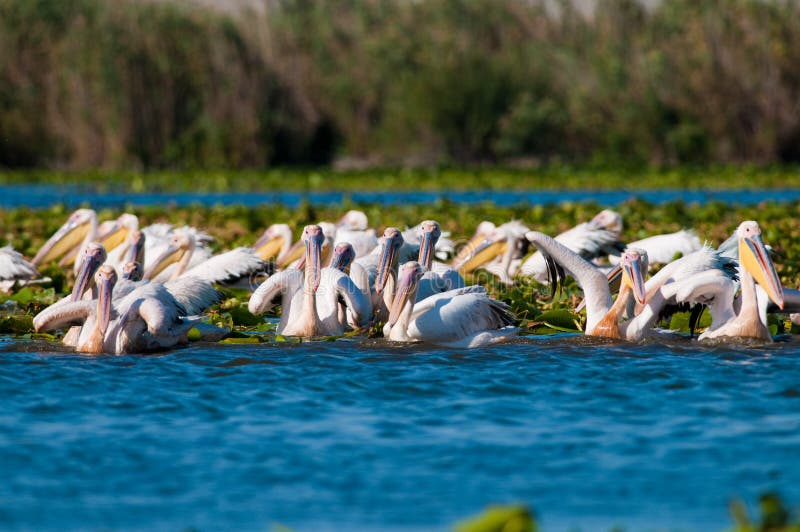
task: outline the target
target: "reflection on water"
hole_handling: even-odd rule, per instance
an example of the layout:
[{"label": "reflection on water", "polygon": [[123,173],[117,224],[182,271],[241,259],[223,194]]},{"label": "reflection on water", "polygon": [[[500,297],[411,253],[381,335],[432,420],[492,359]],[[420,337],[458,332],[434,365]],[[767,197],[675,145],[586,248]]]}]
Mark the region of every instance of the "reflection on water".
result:
[{"label": "reflection on water", "polygon": [[563,191],[543,190],[408,191],[290,192],[271,191],[267,192],[173,193],[134,193],[90,190],[72,186],[44,185],[0,185],[0,208],[24,206],[39,208],[60,204],[73,208],[86,204],[96,208],[122,208],[129,205],[138,206],[173,204],[180,206],[196,204],[208,206],[236,204],[250,206],[276,202],[293,208],[305,201],[321,205],[340,204],[347,199],[355,203],[399,204],[429,204],[443,199],[464,204],[491,202],[503,207],[524,203],[533,205],[592,201],[604,205],[617,205],[632,198],[640,198],[656,204],[679,200],[686,202],[703,204],[713,200],[731,204],[753,205],[764,201],[785,202],[800,200],[800,189],[768,190],[681,190],[674,189],[658,190],[567,190]]},{"label": "reflection on water", "polygon": [[800,500],[800,348],[792,341],[767,346],[703,347],[682,340],[633,346],[565,335],[470,351],[454,351],[415,345],[392,347],[377,341],[345,341],[282,345],[201,345],[153,356],[85,357],[54,350],[52,345],[0,339],[0,443],[4,480],[0,485],[0,524],[1,528],[263,529],[278,521],[299,530],[391,529],[420,530],[439,529],[494,502],[525,502],[538,510],[544,530],[607,529],[620,522],[630,529],[721,530],[727,526],[726,505],[733,495],[752,500],[762,491],[778,488],[790,503]]}]

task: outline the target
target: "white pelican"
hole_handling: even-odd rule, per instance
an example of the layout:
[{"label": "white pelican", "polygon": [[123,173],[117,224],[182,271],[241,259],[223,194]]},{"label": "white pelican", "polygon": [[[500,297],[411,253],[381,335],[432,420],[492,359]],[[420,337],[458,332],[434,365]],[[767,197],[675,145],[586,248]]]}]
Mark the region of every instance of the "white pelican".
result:
[{"label": "white pelican", "polygon": [[[107,262],[119,270],[125,263],[129,261],[129,250],[132,245],[136,245],[136,241],[130,237],[136,232],[141,236],[145,233],[139,233],[139,226],[138,217],[129,213],[123,213],[105,228],[101,227],[97,230],[96,240],[102,243],[108,253]],[[144,253],[144,247],[141,247],[141,253]]]},{"label": "white pelican", "polygon": [[334,246],[338,244],[346,242],[350,244],[353,248],[357,257],[365,256],[374,250],[378,245],[378,240],[375,230],[368,227],[368,220],[366,214],[361,211],[355,210],[350,210],[341,218],[337,224],[335,238],[333,244]]},{"label": "white pelican", "polygon": [[289,336],[311,337],[342,334],[345,325],[341,319],[339,303],[342,301],[358,326],[364,325],[369,317],[369,301],[348,276],[336,268],[321,268],[322,245],[325,238],[321,226],[311,224],[304,229],[302,240],[307,248],[304,263],[305,273],[293,268],[285,270],[272,276],[259,286],[251,297],[248,307],[253,314],[261,314],[269,308],[273,299],[280,294],[283,302],[281,319],[276,332]]},{"label": "white pelican", "polygon": [[80,268],[80,262],[83,257],[83,251],[88,244],[95,239],[97,233],[98,219],[95,210],[82,208],[73,212],[66,221],[50,238],[42,247],[31,262],[36,267],[61,257],[68,256],[72,252],[77,251],[74,267],[75,274]]},{"label": "white pelican", "polygon": [[[361,305],[361,312],[367,319],[372,316],[372,293],[368,271],[360,263],[355,263],[356,253],[352,245],[346,242],[337,244],[334,249],[330,268],[338,270],[349,276],[355,286],[360,291]],[[363,325],[358,322],[357,316],[345,305],[343,301],[339,301],[340,315],[340,322],[348,324],[351,328],[355,329]]]},{"label": "white pelican", "polygon": [[770,299],[779,309],[784,309],[784,291],[762,239],[760,226],[754,221],[745,221],[740,224],[735,233],[739,258],[739,279],[741,293],[736,303],[733,298],[735,291],[735,281],[715,271],[706,272],[680,280],[681,289],[676,296],[678,300],[689,301],[700,301],[708,305],[712,313],[712,325],[699,338],[700,340],[720,338],[750,338],[767,341],[772,339],[759,306],[756,290],[756,283],[762,287]]},{"label": "white pelican", "polygon": [[[650,265],[662,264],[666,264],[674,260],[677,255],[685,256],[695,252],[703,248],[702,244],[694,231],[690,230],[681,230],[673,233],[657,235],[652,236],[633,242],[628,243],[628,246],[646,251],[648,255]],[[609,255],[608,259],[611,264],[618,264],[619,258],[613,255]]]},{"label": "white pelican", "polygon": [[[161,284],[179,303],[189,316],[201,314],[213,304],[218,301],[220,296],[210,282],[193,277],[182,277]],[[70,295],[55,303],[54,305],[77,301],[97,298],[97,287],[93,283],[94,276],[106,259],[106,251],[100,243],[92,242],[85,249],[81,268]],[[150,282],[142,280],[143,270],[139,262],[129,262],[122,267],[122,279],[116,282],[113,296],[115,300],[120,300]],[[80,328],[74,326],[64,337],[64,345],[75,345]]]},{"label": "white pelican", "polygon": [[254,252],[264,261],[273,259],[278,264],[284,263],[287,255],[292,247],[292,229],[286,224],[272,224],[266,229],[262,235],[253,245]]},{"label": "white pelican", "polygon": [[[442,260],[447,260],[455,255],[456,245],[454,241],[449,238],[450,233],[440,232],[440,234],[435,245],[435,253],[436,257]],[[410,245],[422,246],[421,237],[421,224],[410,228],[407,227],[402,233],[405,242]]]},{"label": "white pelican", "polygon": [[169,276],[170,280],[178,278],[182,276],[193,277],[215,283],[230,283],[243,279],[247,280],[252,276],[265,272],[266,265],[250,248],[242,247],[213,256],[189,268],[197,244],[193,232],[185,229],[175,229],[169,245],[145,270],[144,278],[149,279],[164,279],[159,275],[169,266],[176,262],[176,267]]},{"label": "white pelican", "polygon": [[427,270],[422,279],[429,279],[429,281],[421,282],[417,295],[418,299],[423,299],[433,294],[464,287],[465,281],[458,272],[449,266],[439,262],[433,261],[435,247],[441,235],[441,230],[439,224],[432,220],[424,220],[419,226],[419,235],[420,247],[417,261]]},{"label": "white pelican", "polygon": [[36,267],[25,259],[22,254],[14,250],[10,244],[0,248],[0,289],[4,292],[9,292],[15,284],[23,285],[40,277],[40,275]]},{"label": "white pelican", "polygon": [[[620,266],[622,270],[622,283],[619,295],[613,305],[607,278],[603,272],[576,253],[554,239],[539,232],[531,231],[526,236],[536,247],[543,252],[548,260],[552,260],[573,276],[584,291],[586,311],[586,335],[638,341],[648,334],[666,300],[674,294],[653,296],[653,301],[647,300],[643,276],[647,269],[647,257],[644,251],[628,248],[622,255]],[[626,321],[621,321],[628,306],[633,299],[643,305],[648,302],[643,311],[634,318]]]},{"label": "white pelican", "polygon": [[478,224],[473,235],[465,245],[460,248],[451,262],[452,267],[465,273],[469,273],[473,270],[465,271],[461,269],[469,258],[475,255],[475,251],[496,228],[496,225],[492,222],[484,220]]},{"label": "white pelican", "polygon": [[[480,268],[489,271],[505,284],[510,285],[514,284],[512,277],[516,274],[521,264],[521,260],[528,252],[530,244],[524,235],[530,230],[519,221],[513,220],[496,227],[492,224],[481,227],[462,250],[459,255],[459,260],[453,262],[455,269],[464,274],[471,273]],[[488,224],[487,221],[480,224]]]},{"label": "white pelican", "polygon": [[514,318],[506,304],[490,298],[482,287],[474,286],[452,290],[434,295],[415,303],[419,282],[426,270],[418,263],[412,260],[404,264],[400,269],[396,294],[392,303],[390,315],[384,329],[384,336],[392,341],[409,342],[424,342],[452,347],[472,348],[495,343],[513,338],[518,332]]},{"label": "white pelican", "polygon": [[[618,254],[625,247],[619,240],[622,229],[622,219],[620,214],[610,210],[604,210],[599,213],[589,222],[582,223],[556,236],[555,240],[585,259],[590,260],[612,254]],[[548,278],[547,268],[542,253],[536,252],[521,265],[520,274],[527,276],[533,276],[539,283],[546,283]]]},{"label": "white pelican", "polygon": [[112,298],[113,289],[118,277],[113,267],[103,265],[95,275],[98,288],[98,297],[96,301],[77,301],[49,307],[34,317],[34,326],[37,331],[52,330],[77,322],[83,324],[76,346],[77,351],[93,354],[107,353],[112,354],[134,353],[168,348],[187,341],[186,335],[196,320],[183,318],[186,314],[185,310],[162,285],[155,283],[147,284],[118,300]]}]

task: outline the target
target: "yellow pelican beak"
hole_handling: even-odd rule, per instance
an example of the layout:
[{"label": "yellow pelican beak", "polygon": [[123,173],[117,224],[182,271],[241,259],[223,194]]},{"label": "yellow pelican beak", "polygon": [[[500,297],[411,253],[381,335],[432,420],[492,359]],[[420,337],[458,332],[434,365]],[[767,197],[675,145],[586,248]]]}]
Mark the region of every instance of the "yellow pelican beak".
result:
[{"label": "yellow pelican beak", "polygon": [[764,245],[759,229],[757,233],[741,236],[739,240],[739,255],[741,266],[751,274],[756,282],[764,288],[770,298],[780,309],[784,309],[784,297],[783,288],[773,263]]},{"label": "yellow pelican beak", "polygon": [[57,230],[38,252],[32,261],[33,266],[38,266],[50,262],[78,247],[92,228],[89,221],[79,222],[69,220]]},{"label": "yellow pelican beak", "polygon": [[465,274],[471,273],[483,265],[491,261],[496,257],[506,252],[508,244],[507,240],[496,235],[490,235],[484,236],[476,235],[468,242],[464,248],[459,252],[460,260],[454,261],[454,266],[460,273]]},{"label": "yellow pelican beak", "polygon": [[387,324],[390,328],[395,325],[399,319],[401,313],[408,301],[416,298],[416,294],[418,287],[418,282],[422,274],[422,267],[417,263],[412,261],[406,263],[402,266],[398,275],[398,283],[396,292],[391,307]]},{"label": "yellow pelican beak", "polygon": [[97,236],[96,240],[101,243],[106,250],[108,252],[125,242],[131,232],[130,229],[117,221],[115,221],[109,229],[109,230]]},{"label": "yellow pelican beak", "polygon": [[256,242],[253,246],[255,252],[261,260],[266,261],[277,257],[285,243],[285,238],[282,236],[273,236],[267,230]]},{"label": "yellow pelican beak", "polygon": [[144,279],[154,279],[170,265],[181,260],[187,251],[183,248],[178,246],[170,245],[155,261],[144,273]]},{"label": "yellow pelican beak", "polygon": [[278,267],[285,268],[293,262],[303,257],[304,256],[305,248],[303,241],[301,240],[292,245],[284,257],[278,257]]}]

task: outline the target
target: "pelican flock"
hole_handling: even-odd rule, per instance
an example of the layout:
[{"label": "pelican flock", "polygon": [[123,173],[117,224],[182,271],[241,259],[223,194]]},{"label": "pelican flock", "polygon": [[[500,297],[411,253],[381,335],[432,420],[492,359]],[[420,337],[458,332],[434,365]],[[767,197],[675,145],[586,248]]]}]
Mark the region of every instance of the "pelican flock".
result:
[{"label": "pelican flock", "polygon": [[30,262],[9,246],[0,249],[0,290],[9,291],[42,280],[39,269],[61,267],[75,277],[70,294],[36,314],[32,324],[37,332],[64,331],[62,343],[84,353],[137,353],[171,348],[186,343],[193,328],[201,338],[215,341],[231,331],[210,325],[207,316],[226,290],[244,290],[251,322],[274,330],[276,334],[311,339],[343,335],[382,336],[386,342],[421,342],[445,347],[470,348],[511,341],[525,331],[524,320],[515,316],[508,302],[493,297],[496,291],[475,281],[495,278],[497,286],[536,282],[554,297],[570,276],[585,299],[575,312],[586,335],[634,343],[666,332],[656,327],[666,315],[691,308],[693,330],[706,308],[711,321],[693,341],[773,341],[768,325],[768,313],[788,314],[795,321],[800,310],[800,292],[783,287],[757,221],[743,221],[717,249],[703,241],[690,229],[624,243],[622,215],[609,209],[555,236],[544,234],[522,220],[480,222],[471,238],[459,247],[435,220],[424,220],[401,229],[370,227],[366,213],[352,209],[335,222],[322,221],[304,227],[297,241],[290,223],[272,223],[252,245],[214,254],[212,237],[200,228],[159,223],[140,228],[137,216],[127,213],[101,223],[95,210],[84,208],[73,212]]}]

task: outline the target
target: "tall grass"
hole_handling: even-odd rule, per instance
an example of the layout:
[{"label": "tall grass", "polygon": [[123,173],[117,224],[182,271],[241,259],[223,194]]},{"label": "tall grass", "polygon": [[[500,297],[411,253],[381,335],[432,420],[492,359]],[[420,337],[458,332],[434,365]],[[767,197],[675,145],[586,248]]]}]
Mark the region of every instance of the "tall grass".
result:
[{"label": "tall grass", "polygon": [[258,167],[290,163],[321,164],[339,157],[366,164],[491,162],[512,160],[597,162],[602,164],[765,163],[798,162],[800,153],[800,2],[777,0],[666,0],[648,10],[633,0],[599,0],[593,14],[575,9],[568,1],[520,0],[347,0],[336,2],[301,0],[265,0],[265,10],[222,13],[190,2],[117,0],[0,0],[0,165],[71,168]]}]

